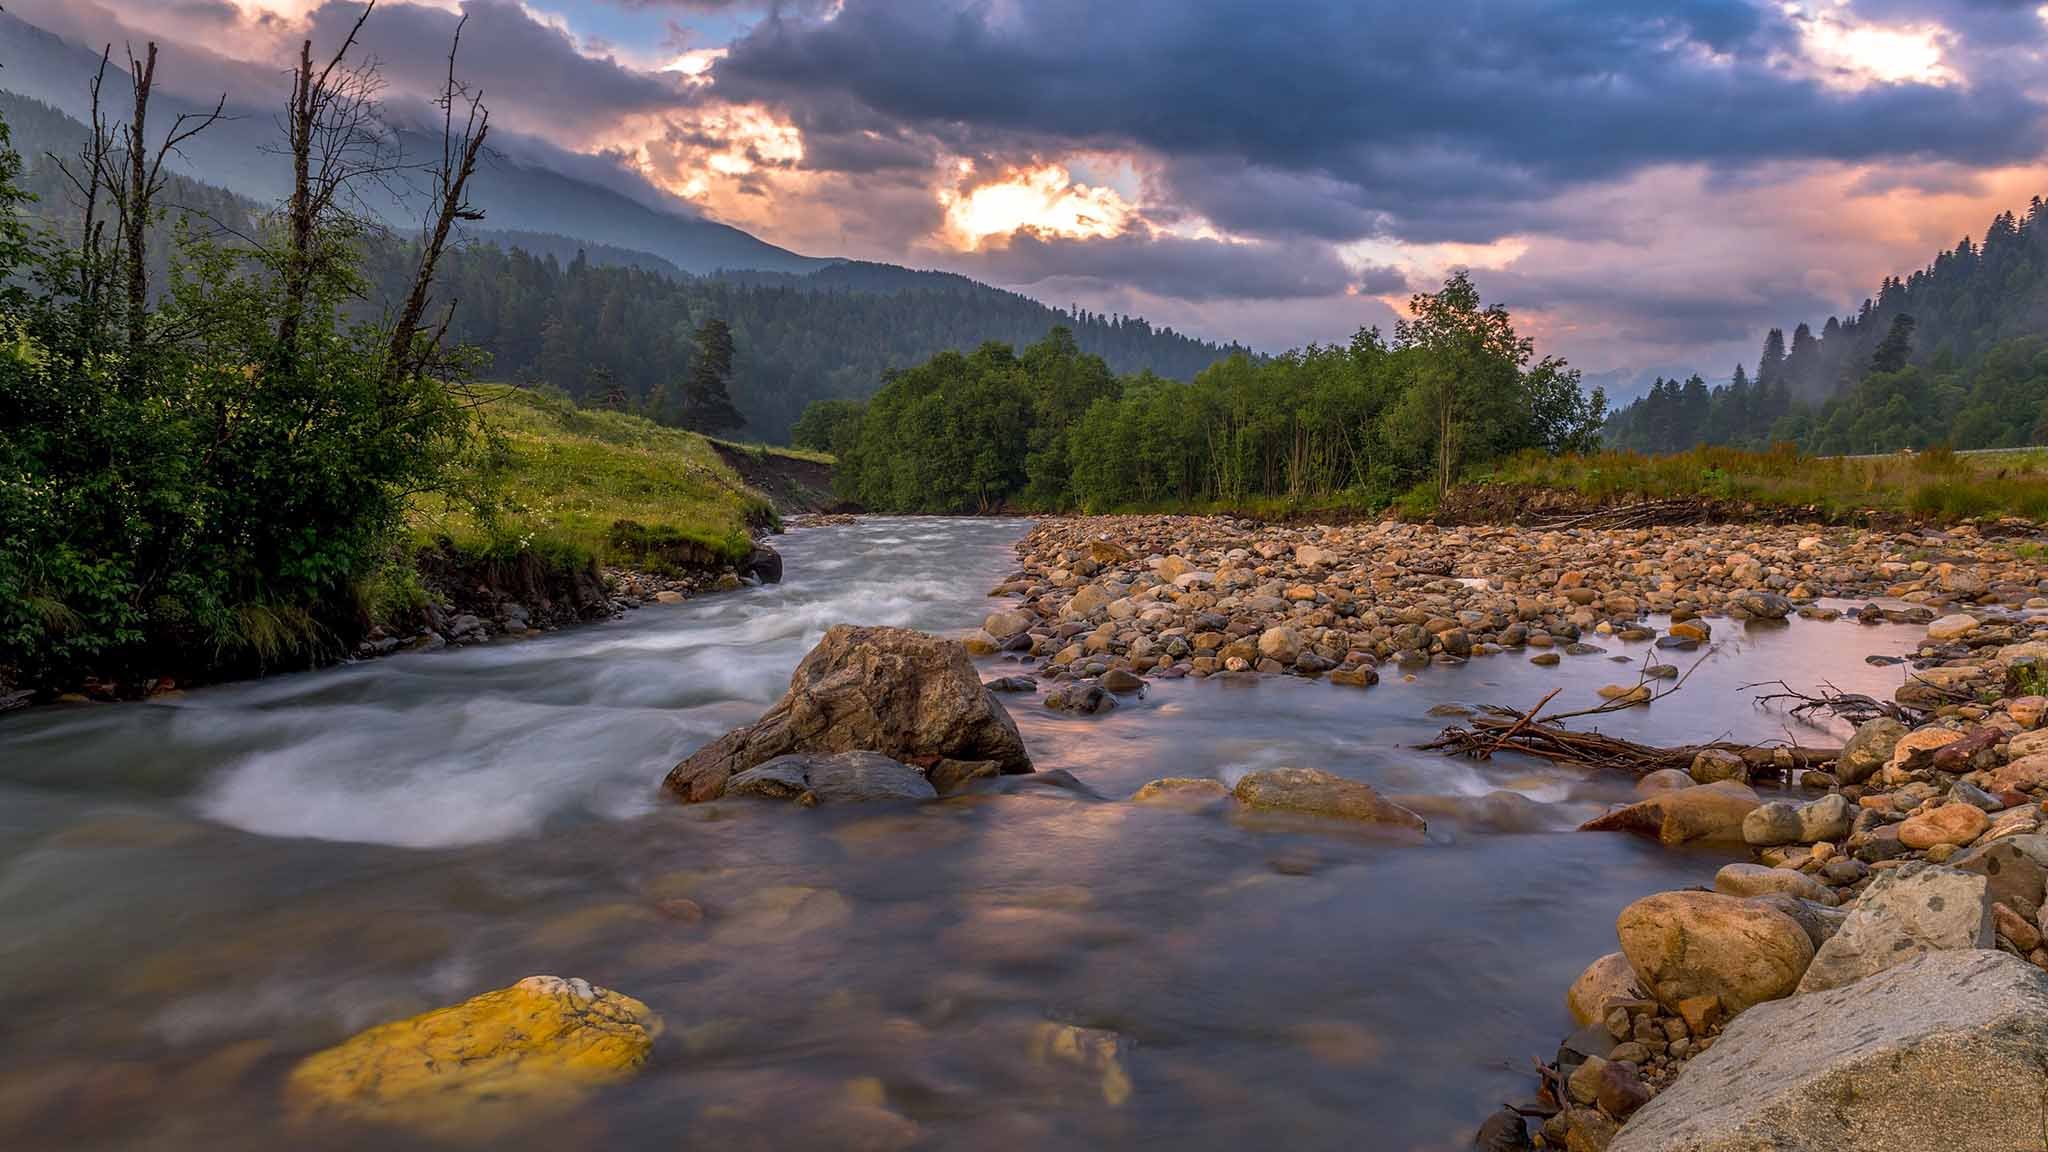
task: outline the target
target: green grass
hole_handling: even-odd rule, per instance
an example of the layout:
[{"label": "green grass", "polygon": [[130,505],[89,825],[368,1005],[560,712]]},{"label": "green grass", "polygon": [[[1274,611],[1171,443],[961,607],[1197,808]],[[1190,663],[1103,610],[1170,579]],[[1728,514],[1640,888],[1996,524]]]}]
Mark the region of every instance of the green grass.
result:
[{"label": "green grass", "polygon": [[758,457],[773,456],[831,466],[836,463],[836,458],[829,453],[796,447],[737,441],[710,436],[711,441],[718,445]]},{"label": "green grass", "polygon": [[1480,482],[1570,490],[1593,502],[1618,503],[1648,499],[1697,498],[1750,503],[1773,508],[1812,508],[1837,519],[1868,513],[1889,513],[1942,522],[2008,515],[2048,521],[2048,452],[2038,450],[1963,456],[1937,449],[1914,455],[1855,458],[1805,456],[1783,445],[1768,453],[1708,447],[1659,457],[1632,452],[1606,452],[1583,456],[1521,455],[1499,465]]},{"label": "green grass", "polygon": [[[510,386],[492,385],[479,390],[486,400],[477,417],[495,436],[499,449],[490,468],[498,511],[482,516],[463,502],[432,494],[414,502],[413,531],[423,542],[445,537],[466,553],[493,554],[530,550],[561,562],[590,556],[602,562],[637,566],[659,560],[637,550],[648,542],[696,544],[725,560],[739,560],[750,550],[754,526],[773,522],[775,512],[764,497],[748,488],[702,436],[622,413],[578,408],[568,400]],[[628,520],[646,531],[616,533],[613,527]]]}]

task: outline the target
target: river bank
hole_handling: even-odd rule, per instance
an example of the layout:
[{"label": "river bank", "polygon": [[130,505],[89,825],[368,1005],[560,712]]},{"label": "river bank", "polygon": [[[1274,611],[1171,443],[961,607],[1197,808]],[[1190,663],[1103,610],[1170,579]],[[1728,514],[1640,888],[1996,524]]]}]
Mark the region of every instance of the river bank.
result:
[{"label": "river bank", "polygon": [[[1378,682],[1381,664],[1409,670],[1495,657],[1555,668],[1565,657],[1601,657],[1615,640],[1653,644],[1639,664],[1587,703],[1602,720],[1632,707],[1652,715],[1685,675],[1678,664],[1735,628],[1780,628],[1787,617],[1925,626],[1909,668],[1889,692],[1845,698],[1817,687],[1809,716],[1835,717],[1836,748],[1746,757],[1740,743],[1645,777],[1638,800],[1586,823],[1585,830],[1637,832],[1667,844],[1716,845],[1741,857],[1711,875],[1714,890],[1647,896],[1621,911],[1619,951],[1597,959],[1573,984],[1568,999],[1582,1029],[1565,1042],[1534,1114],[1547,1117],[1536,1147],[1615,1148],[1734,1147],[1726,1133],[1757,1122],[1741,1103],[1745,1093],[1795,1115],[1801,1103],[1742,1082],[1736,1057],[1719,1062],[1720,1081],[1625,1128],[1622,1123],[1681,1080],[1678,1074],[1751,1005],[1855,985],[1834,1013],[1868,1012],[1858,980],[1928,952],[1997,948],[2048,971],[2042,886],[2048,840],[2039,836],[2048,787],[2047,741],[2034,739],[2047,705],[2048,623],[2038,543],[1956,530],[1891,532],[1766,525],[1547,531],[1393,525],[1291,528],[1140,516],[1042,523],[1018,545],[1022,568],[994,591],[1022,601],[990,615],[969,645],[1035,662],[1036,674],[1055,683],[1045,706],[1099,715],[1153,678],[1294,674],[1361,688]],[[1946,1135],[1965,1147],[2035,1123],[2026,1103]],[[1510,1111],[1490,1121],[1481,1139],[1500,1149],[1528,1146],[1522,1118]],[[1857,1122],[1888,1148],[1927,1130],[1872,1112]],[[1757,1028],[1740,1035],[1745,1063],[1771,1050]],[[1768,802],[1749,786],[1769,781],[1798,790]],[[1534,716],[1495,729],[1497,747]],[[1945,916],[1902,910],[1928,898]],[[1758,668],[1756,681],[1778,680],[1783,670]],[[1842,611],[1822,598],[1865,600]],[[1916,1095],[1897,1108],[1930,1112]],[[1846,1065],[1868,1054],[1830,1052]]]}]

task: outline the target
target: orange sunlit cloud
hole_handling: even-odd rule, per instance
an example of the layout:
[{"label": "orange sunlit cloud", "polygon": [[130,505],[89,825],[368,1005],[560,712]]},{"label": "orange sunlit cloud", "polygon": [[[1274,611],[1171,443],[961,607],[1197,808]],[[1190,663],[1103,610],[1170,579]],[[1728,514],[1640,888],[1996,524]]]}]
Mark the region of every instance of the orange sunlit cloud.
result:
[{"label": "orange sunlit cloud", "polygon": [[[1043,164],[1035,167],[1011,169],[999,180],[940,190],[937,197],[945,210],[946,242],[960,250],[973,251],[986,240],[1028,230],[1045,236],[1078,239],[1115,237],[1122,234],[1138,217],[1137,209],[1113,188],[1076,183],[1065,165]],[[962,160],[957,167],[964,181],[973,177],[972,163]]]}]

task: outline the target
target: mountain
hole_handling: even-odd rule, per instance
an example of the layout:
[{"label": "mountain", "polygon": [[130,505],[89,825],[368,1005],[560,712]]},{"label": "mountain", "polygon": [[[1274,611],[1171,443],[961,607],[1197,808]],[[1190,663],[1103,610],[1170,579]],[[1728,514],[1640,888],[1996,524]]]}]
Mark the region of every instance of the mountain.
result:
[{"label": "mountain", "polygon": [[[765,242],[741,230],[700,217],[679,200],[668,211],[646,202],[666,196],[648,185],[635,197],[619,189],[646,182],[625,168],[579,177],[537,161],[552,150],[534,141],[515,140],[493,149],[476,178],[472,198],[496,229],[572,236],[586,242],[653,254],[682,271],[700,274],[736,269],[802,274],[829,266],[834,261],[799,255]],[[180,173],[264,203],[276,203],[288,193],[289,167],[278,162],[277,109],[244,102],[230,91],[226,118],[186,144],[169,164]],[[7,13],[0,14],[0,89],[41,102],[82,123],[89,118],[88,84],[101,63],[98,49],[76,45]],[[421,217],[427,189],[404,180],[359,187],[363,208],[392,227],[410,230]],[[439,138],[393,123],[391,139],[401,156],[419,158],[439,156]],[[209,110],[160,87],[152,96],[152,123],[168,126],[178,114]],[[131,87],[117,55],[109,69],[102,104],[114,114],[129,103]],[[594,158],[561,156],[564,165],[611,167]]]},{"label": "mountain", "polygon": [[[914,366],[947,349],[971,349],[991,340],[1022,347],[1059,325],[1072,329],[1078,346],[1121,372],[1145,371],[1184,380],[1238,350],[1156,328],[1139,318],[1062,311],[958,275],[854,261],[825,262],[811,271],[743,270],[695,276],[662,255],[557,232],[502,228],[494,211],[443,258],[435,288],[438,299],[458,301],[448,336],[487,353],[491,377],[557,388],[583,400],[601,401],[616,388],[633,408],[659,418],[679,417],[677,385],[689,375],[697,326],[713,318],[728,323],[737,345],[730,391],[753,436],[779,440],[812,399],[864,398],[880,387],[889,372]],[[0,113],[29,164],[24,183],[47,221],[62,228],[71,211],[68,190],[50,155],[70,156],[87,134],[86,126],[54,107],[0,90]],[[266,209],[257,199],[174,174],[163,198],[176,215],[247,234]],[[408,228],[365,238],[363,255],[368,291],[358,307],[364,320],[386,314],[408,285],[413,263]],[[153,281],[162,285],[171,257],[171,220],[151,235]]]},{"label": "mountain", "polygon": [[1817,335],[1806,322],[1796,325],[1789,340],[1781,327],[1767,332],[1754,373],[1739,365],[1729,382],[1711,388],[1703,378],[1659,380],[1645,398],[1614,413],[1606,432],[1612,446],[1663,452],[1705,443],[1758,447],[1784,440],[1823,453],[1883,452],[1945,443],[1955,448],[2008,447],[2048,443],[2048,203],[2036,195],[2025,212],[2003,211],[1992,220],[1979,243],[1967,237],[1907,277],[1890,276],[1849,315],[1827,318]]}]

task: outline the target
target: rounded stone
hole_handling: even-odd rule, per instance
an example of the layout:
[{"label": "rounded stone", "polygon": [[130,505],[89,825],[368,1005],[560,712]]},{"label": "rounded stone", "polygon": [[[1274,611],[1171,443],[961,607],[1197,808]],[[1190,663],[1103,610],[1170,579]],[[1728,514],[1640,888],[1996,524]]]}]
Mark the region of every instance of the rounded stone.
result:
[{"label": "rounded stone", "polygon": [[1752,1005],[1792,994],[1815,952],[1805,928],[1782,912],[1725,894],[1684,891],[1661,893],[1640,899],[1624,909],[1617,921],[1617,936],[1634,972],[1648,990],[1668,1008],[1695,997],[1714,996],[1725,1014],[1734,1015]]}]

